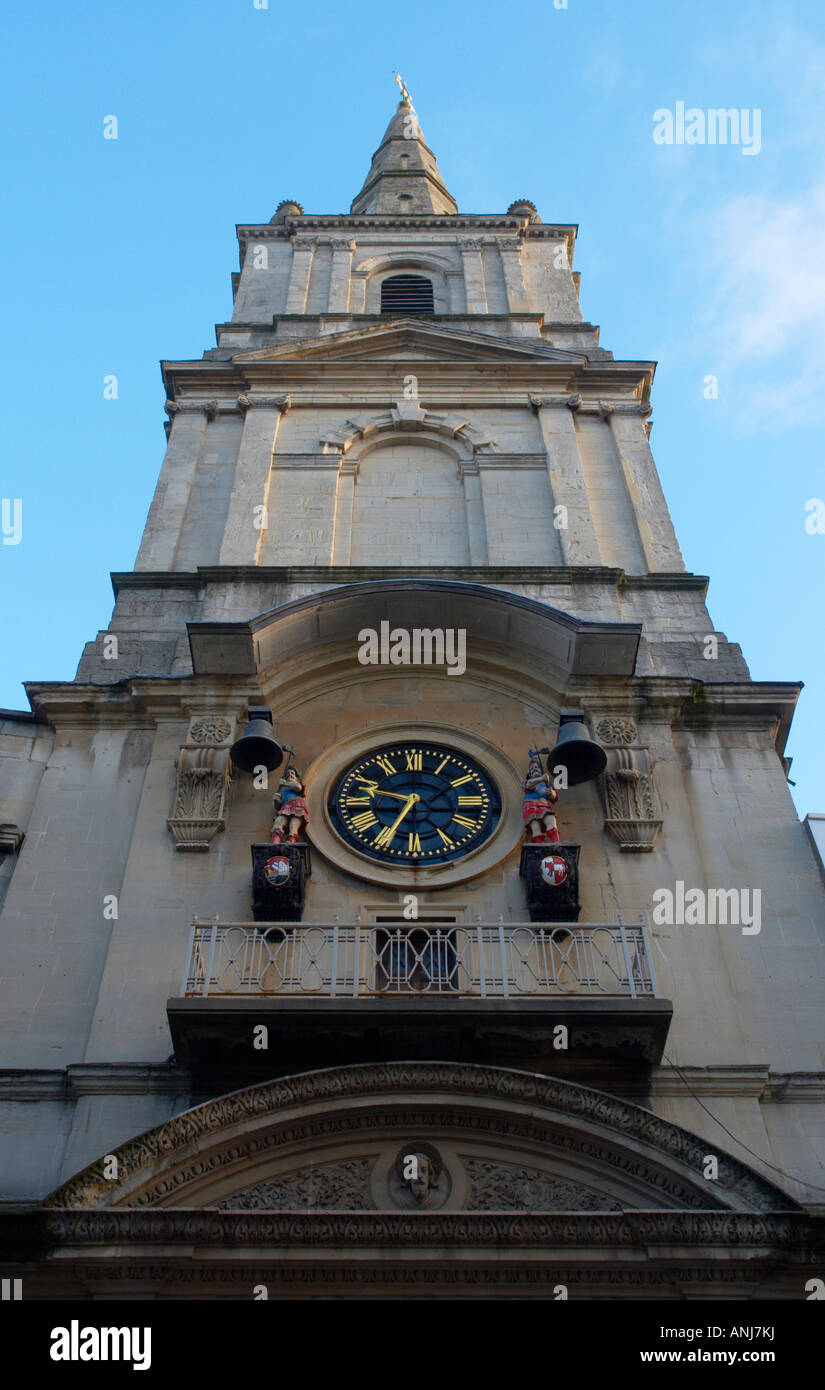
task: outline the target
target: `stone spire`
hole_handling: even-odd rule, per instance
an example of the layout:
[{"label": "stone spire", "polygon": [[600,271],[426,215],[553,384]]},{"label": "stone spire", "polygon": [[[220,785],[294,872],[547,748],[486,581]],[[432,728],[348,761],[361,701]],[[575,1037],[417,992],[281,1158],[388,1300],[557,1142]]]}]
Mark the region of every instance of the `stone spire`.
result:
[{"label": "stone spire", "polygon": [[406,88],[400,83],[403,96],[377,150],[373,156],[371,168],[363,186],[351,205],[351,212],[355,214],[396,214],[401,215],[454,214],[458,211],[457,204],[444,186],[435,156],[426,143]]}]

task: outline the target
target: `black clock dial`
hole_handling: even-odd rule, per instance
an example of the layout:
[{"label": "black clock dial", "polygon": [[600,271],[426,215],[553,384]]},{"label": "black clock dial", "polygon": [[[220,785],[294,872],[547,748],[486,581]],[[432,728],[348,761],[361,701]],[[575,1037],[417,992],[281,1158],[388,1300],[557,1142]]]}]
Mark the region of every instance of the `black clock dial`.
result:
[{"label": "black clock dial", "polygon": [[392,864],[421,866],[457,860],[483,844],[495,830],[500,816],[500,797],[494,781],[480,765],[466,755],[436,743],[410,741],[385,745],[362,757],[342,774],[329,800],[329,815],[336,832],[354,848],[374,859]]}]

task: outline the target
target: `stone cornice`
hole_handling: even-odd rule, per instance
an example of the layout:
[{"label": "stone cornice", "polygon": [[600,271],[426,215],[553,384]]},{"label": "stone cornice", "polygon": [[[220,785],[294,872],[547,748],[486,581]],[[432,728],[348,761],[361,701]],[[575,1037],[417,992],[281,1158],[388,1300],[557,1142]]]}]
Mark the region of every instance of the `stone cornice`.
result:
[{"label": "stone cornice", "polygon": [[578,231],[578,224],[525,224],[524,216],[512,214],[440,214],[427,213],[406,215],[354,214],[291,216],[282,224],[235,224],[238,241],[282,238],[287,240],[296,233],[323,228],[341,232],[350,228],[353,234],[360,231],[417,230],[428,232],[433,229],[449,232],[466,229],[477,230],[487,228],[498,229],[533,238],[547,237],[555,239],[563,237],[574,241]]},{"label": "stone cornice", "polygon": [[193,1087],[189,1073],[185,1068],[172,1064],[143,1065],[139,1064],[73,1064],[64,1069],[14,1069],[0,1070],[0,1101],[74,1101],[87,1095],[130,1095],[167,1094],[188,1095]]},{"label": "stone cornice", "polygon": [[[115,595],[122,589],[137,588],[199,589],[210,583],[241,582],[258,584],[270,582],[298,583],[317,582],[324,586],[399,577],[399,572],[410,574],[408,567],[365,566],[295,566],[203,566],[194,571],[146,571],[112,572],[111,579]],[[424,566],[416,568],[412,577],[455,580],[496,585],[507,583],[559,585],[580,584],[604,584],[616,587],[697,591],[705,594],[709,580],[704,576],[678,572],[637,576],[627,575],[622,569],[603,566],[500,566]],[[495,466],[500,456],[489,455],[489,463]],[[315,461],[319,456],[308,455]]]},{"label": "stone cornice", "polygon": [[[0,1101],[72,1101],[86,1095],[126,1095],[167,1094],[188,1095],[194,1086],[187,1068],[174,1064],[71,1064],[64,1069],[0,1069]],[[729,1064],[673,1067],[662,1063],[653,1069],[651,1079],[639,1084],[638,1095],[652,1098],[689,1096],[691,1091],[706,1098],[733,1096],[755,1099],[765,1104],[820,1104],[825,1102],[825,1072],[773,1072],[767,1064]],[[622,1083],[625,1090],[632,1089],[626,1078]]]},{"label": "stone cornice", "polygon": [[25,682],[24,687],[32,705],[40,717],[55,727],[92,728],[102,725],[153,728],[160,722],[182,720],[212,708],[223,711],[236,705],[241,718],[249,702],[260,703],[262,697],[256,677],[211,675],[207,678],[189,675],[181,677],[134,676],[117,683],[96,685],[76,682]]},{"label": "stone cornice", "polygon": [[[339,405],[349,411],[384,402],[388,389],[402,378],[405,364],[411,363],[422,382],[436,376],[427,404],[465,410],[471,406],[531,411],[533,395],[547,405],[565,405],[586,415],[605,416],[606,412],[650,414],[649,392],[652,379],[651,363],[587,358],[586,351],[554,348],[543,339],[537,340],[535,353],[530,350],[530,341],[512,347],[486,334],[476,340],[462,330],[461,337],[442,337],[443,353],[436,351],[439,341],[433,334],[431,356],[370,357],[356,350],[367,339],[353,337],[352,356],[333,341],[335,334],[234,349],[230,360],[204,359],[162,362],[169,414],[185,408],[210,414],[239,408],[239,396],[289,384],[293,408]],[[324,385],[318,390],[318,369],[324,370]],[[353,402],[353,389],[359,392],[357,406]],[[492,385],[484,385],[484,375],[490,377]],[[302,355],[310,341],[313,350]],[[323,351],[329,337],[329,352]]]}]

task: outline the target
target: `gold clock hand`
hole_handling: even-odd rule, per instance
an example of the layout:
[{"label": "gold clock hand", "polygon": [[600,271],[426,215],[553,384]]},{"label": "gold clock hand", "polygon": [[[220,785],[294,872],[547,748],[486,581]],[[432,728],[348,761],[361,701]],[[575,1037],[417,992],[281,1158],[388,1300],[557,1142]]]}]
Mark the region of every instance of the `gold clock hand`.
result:
[{"label": "gold clock hand", "polygon": [[389,844],[392,840],[399,825],[414,804],[415,804],[421,799],[417,794],[413,793],[407,798],[405,803],[392,825],[381,830],[375,839],[374,844],[382,847]]},{"label": "gold clock hand", "polygon": [[[385,790],[376,790],[375,795],[391,797],[394,799],[398,799],[404,801],[408,800],[408,794],[400,794]],[[421,798],[416,797],[417,800]]]}]

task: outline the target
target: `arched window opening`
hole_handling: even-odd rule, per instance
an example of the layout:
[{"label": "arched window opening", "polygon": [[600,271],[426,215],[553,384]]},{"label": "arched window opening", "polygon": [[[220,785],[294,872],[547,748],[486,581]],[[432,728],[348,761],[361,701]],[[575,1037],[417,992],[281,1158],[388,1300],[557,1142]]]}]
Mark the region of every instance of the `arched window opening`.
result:
[{"label": "arched window opening", "polygon": [[390,277],[384,280],[381,286],[381,314],[413,314],[434,312],[433,286],[431,279],[409,273]]}]

